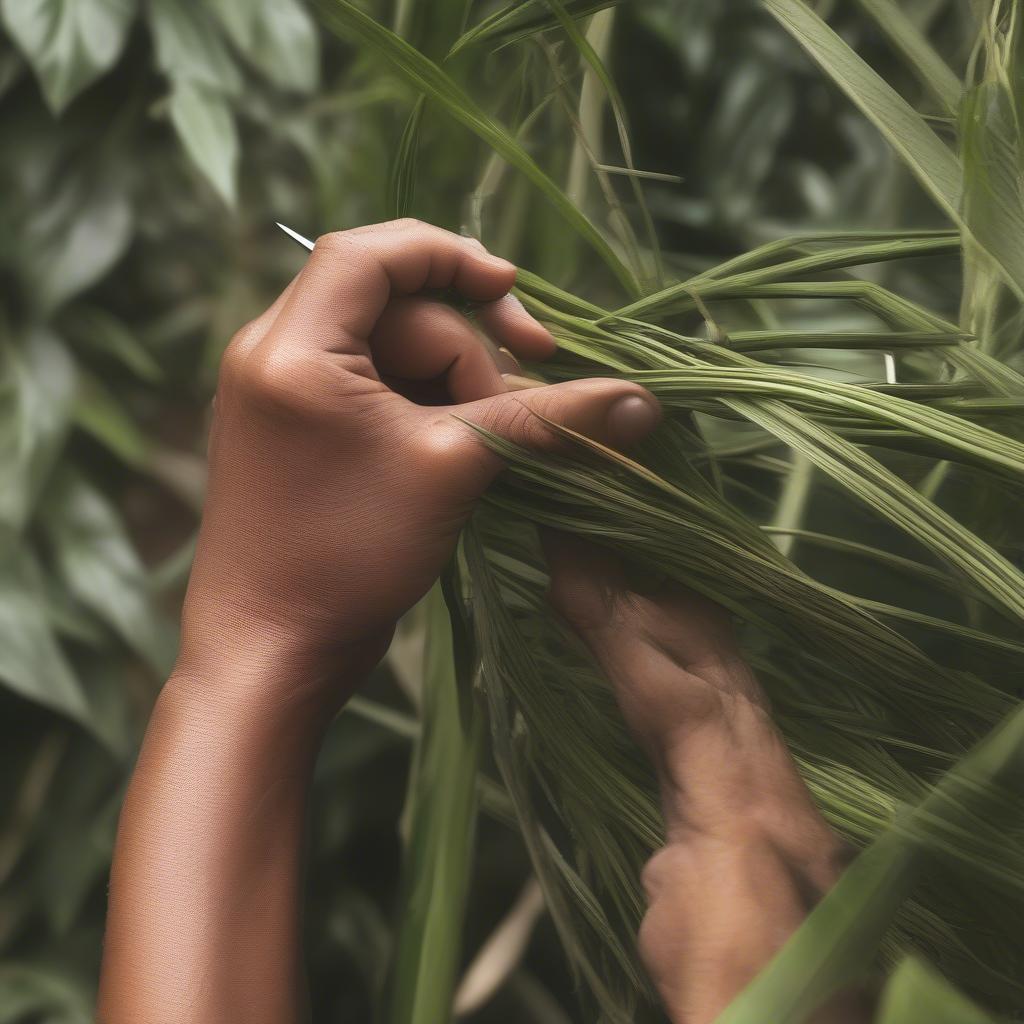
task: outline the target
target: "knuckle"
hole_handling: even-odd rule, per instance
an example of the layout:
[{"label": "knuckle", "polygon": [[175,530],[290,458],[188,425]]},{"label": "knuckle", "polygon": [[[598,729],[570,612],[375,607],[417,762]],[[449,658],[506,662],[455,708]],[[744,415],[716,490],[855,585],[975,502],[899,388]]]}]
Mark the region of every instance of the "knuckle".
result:
[{"label": "knuckle", "polygon": [[332,256],[350,252],[356,243],[352,233],[348,231],[334,231],[318,236],[315,242],[314,251]]},{"label": "knuckle", "polygon": [[403,217],[387,222],[384,226],[393,230],[401,230],[418,229],[428,226],[422,221],[413,217]]},{"label": "knuckle", "polygon": [[224,382],[230,382],[239,376],[243,371],[248,354],[259,339],[259,333],[254,320],[241,327],[232,337],[221,356],[219,370],[219,381]]},{"label": "knuckle", "polygon": [[694,858],[689,848],[678,844],[661,848],[647,861],[641,872],[641,884],[649,904],[655,903],[663,892],[688,880],[694,869]]},{"label": "knuckle", "polygon": [[245,365],[235,382],[245,401],[262,410],[300,412],[308,409],[313,390],[310,386],[310,368],[306,359],[284,350],[271,348],[267,351],[253,352],[246,360]]}]

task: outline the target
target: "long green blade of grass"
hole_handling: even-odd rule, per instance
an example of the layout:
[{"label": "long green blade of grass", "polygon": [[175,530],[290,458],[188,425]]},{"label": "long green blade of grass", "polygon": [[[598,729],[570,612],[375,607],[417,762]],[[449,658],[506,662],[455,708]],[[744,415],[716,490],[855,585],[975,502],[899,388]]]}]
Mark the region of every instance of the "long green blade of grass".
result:
[{"label": "long green blade of grass", "polygon": [[419,92],[425,94],[473,132],[521,172],[543,193],[569,225],[591,246],[630,294],[639,294],[639,285],[634,275],[618,256],[595,226],[567,198],[560,188],[536,163],[510,133],[487,115],[438,65],[346,0],[318,0],[324,22],[343,39],[355,35],[367,47],[387,60],[395,71]]},{"label": "long green blade of grass", "polygon": [[890,42],[904,57],[913,71],[940,103],[948,116],[956,118],[963,94],[963,84],[914,23],[894,0],[858,0],[860,5],[878,25]]},{"label": "long green blade of grass", "polygon": [[477,800],[477,775],[483,720],[473,702],[460,698],[449,612],[440,585],[436,585],[425,600],[427,634],[421,730],[417,736],[407,801],[408,837],[403,859],[400,899],[400,921],[381,1020],[386,1024],[439,1024],[450,1019],[459,958],[474,843]]}]

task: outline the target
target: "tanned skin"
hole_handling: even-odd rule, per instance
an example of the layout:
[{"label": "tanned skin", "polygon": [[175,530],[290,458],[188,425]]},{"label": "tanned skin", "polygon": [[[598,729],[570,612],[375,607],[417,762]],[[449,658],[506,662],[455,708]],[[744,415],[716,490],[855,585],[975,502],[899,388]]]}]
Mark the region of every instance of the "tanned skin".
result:
[{"label": "tanned skin", "polygon": [[[475,503],[504,466],[463,420],[538,451],[558,448],[546,418],[620,449],[641,440],[661,418],[656,400],[627,381],[595,379],[513,392],[473,325],[424,291],[450,288],[479,304],[477,323],[493,341],[521,358],[543,359],[555,351],[554,339],[509,295],[516,269],[475,242],[418,222],[399,221],[323,236],[302,271],[268,310],[233,337],[221,365],[209,447],[210,479],[198,548],[185,602],[179,658],[154,710],[121,816],[113,866],[98,1011],[100,1024],[298,1024],[308,1018],[299,923],[307,801],[317,752],[330,721],[383,655],[398,618],[426,593],[446,562]],[[657,768],[669,838],[644,873],[650,904],[639,938],[640,950],[674,1023],[708,1024],[782,944],[840,870],[839,844],[815,808],[772,722],[758,684],[738,653],[726,616],[715,605],[675,587],[647,596],[632,592],[611,557],[562,541],[552,547],[552,604],[589,646],[615,688],[624,717]],[[446,406],[416,404],[425,386],[445,396]]]}]

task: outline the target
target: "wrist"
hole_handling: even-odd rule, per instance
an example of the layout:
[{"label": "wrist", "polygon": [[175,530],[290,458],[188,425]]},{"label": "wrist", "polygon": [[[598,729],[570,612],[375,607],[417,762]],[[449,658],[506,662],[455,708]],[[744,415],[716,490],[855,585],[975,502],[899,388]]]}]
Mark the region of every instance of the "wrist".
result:
[{"label": "wrist", "polygon": [[186,712],[211,715],[221,719],[240,722],[263,718],[275,721],[329,721],[374,668],[386,652],[392,630],[383,631],[358,641],[328,644],[302,634],[280,629],[262,629],[251,624],[244,629],[231,629],[222,622],[213,630],[194,631],[184,627],[179,656],[164,689],[163,699]]}]

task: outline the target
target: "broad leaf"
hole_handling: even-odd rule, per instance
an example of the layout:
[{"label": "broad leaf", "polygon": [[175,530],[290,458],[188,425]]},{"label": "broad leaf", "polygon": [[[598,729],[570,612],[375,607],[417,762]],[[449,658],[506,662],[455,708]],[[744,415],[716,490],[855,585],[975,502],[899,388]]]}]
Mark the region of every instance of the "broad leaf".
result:
[{"label": "broad leaf", "polygon": [[115,509],[102,494],[82,477],[70,470],[64,470],[47,491],[41,509],[41,519],[60,577],[71,593],[101,618],[162,677],[169,671],[175,652],[174,632],[156,608],[148,588],[145,571]]},{"label": "broad leaf", "polygon": [[[27,520],[40,490],[60,451],[69,425],[76,387],[75,366],[62,343],[49,332],[39,329],[28,336],[21,345],[6,344],[0,353],[0,533],[11,535],[19,533]],[[6,541],[0,535],[0,546]]]},{"label": "broad leaf", "polygon": [[62,713],[77,721],[88,722],[89,709],[85,694],[53,635],[46,611],[41,570],[24,547],[8,549],[0,555],[0,682],[26,698]]},{"label": "broad leaf", "polygon": [[153,36],[158,67],[174,82],[190,82],[200,84],[212,90],[234,94],[241,89],[241,77],[235,63],[222,38],[217,23],[204,5],[191,3],[181,0],[151,0],[148,9],[149,26]]},{"label": "broad leaf", "polygon": [[239,157],[239,145],[236,125],[229,104],[220,94],[198,83],[183,80],[175,86],[170,98],[170,117],[184,148],[195,165],[229,206],[235,206],[237,191],[237,169]]},{"label": "broad leaf", "polygon": [[22,1024],[26,1021],[45,1021],[51,1024],[90,1024],[94,1019],[94,993],[78,980],[69,976],[69,972],[54,966],[12,961],[0,966],[0,1024]]},{"label": "broad leaf", "polygon": [[134,220],[131,204],[123,193],[104,187],[83,187],[79,181],[59,190],[29,215],[19,239],[19,270],[31,300],[40,313],[50,313],[103,278],[123,255],[131,240]]},{"label": "broad leaf", "polygon": [[2,13],[4,24],[31,63],[50,109],[58,113],[86,87],[114,64],[122,51],[128,28],[135,12],[135,0],[3,0]]},{"label": "broad leaf", "polygon": [[212,6],[232,42],[250,63],[264,74],[268,80],[283,88],[306,92],[312,91],[319,81],[319,43],[314,22],[299,0],[217,0]]}]

